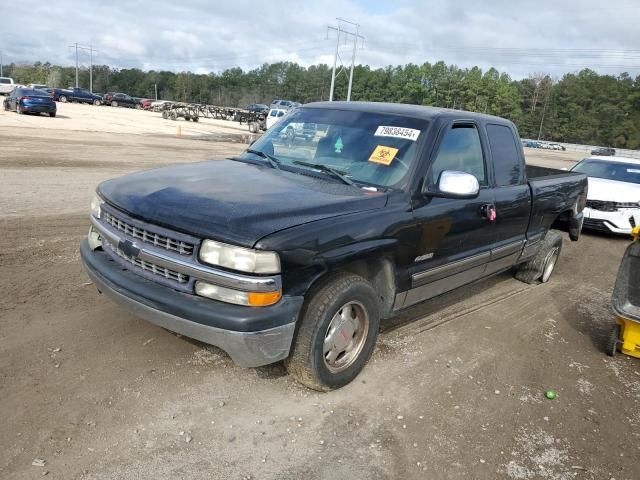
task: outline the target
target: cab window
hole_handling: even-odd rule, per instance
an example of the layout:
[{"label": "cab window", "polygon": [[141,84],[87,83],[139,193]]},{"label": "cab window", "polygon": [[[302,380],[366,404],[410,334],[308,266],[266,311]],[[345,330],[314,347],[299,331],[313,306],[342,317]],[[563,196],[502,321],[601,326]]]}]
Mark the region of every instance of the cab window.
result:
[{"label": "cab window", "polygon": [[432,184],[436,184],[441,173],[446,170],[456,171],[468,173],[474,175],[477,179],[480,185],[487,185],[486,176],[486,171],[483,152],[478,131],[475,125],[471,124],[455,124],[446,133],[443,139],[431,168],[431,175],[430,180]]}]

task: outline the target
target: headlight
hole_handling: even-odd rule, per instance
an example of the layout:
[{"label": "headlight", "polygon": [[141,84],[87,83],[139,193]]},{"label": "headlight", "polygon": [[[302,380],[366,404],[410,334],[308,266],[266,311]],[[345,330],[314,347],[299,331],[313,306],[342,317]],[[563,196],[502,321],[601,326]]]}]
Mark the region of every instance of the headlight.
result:
[{"label": "headlight", "polygon": [[101,206],[104,202],[105,201],[96,194],[94,194],[94,196],[91,202],[91,215],[95,217],[96,218],[100,218],[101,214]]},{"label": "headlight", "polygon": [[239,291],[207,283],[199,280],[195,285],[195,290],[196,294],[202,296],[227,303],[231,303],[239,305],[259,307],[272,305],[278,302],[281,297],[281,291],[263,292],[249,292]]},{"label": "headlight", "polygon": [[206,263],[248,273],[273,274],[280,272],[280,263],[278,255],[276,252],[261,251],[234,246],[211,240],[204,240],[200,248],[199,256],[200,260]]}]

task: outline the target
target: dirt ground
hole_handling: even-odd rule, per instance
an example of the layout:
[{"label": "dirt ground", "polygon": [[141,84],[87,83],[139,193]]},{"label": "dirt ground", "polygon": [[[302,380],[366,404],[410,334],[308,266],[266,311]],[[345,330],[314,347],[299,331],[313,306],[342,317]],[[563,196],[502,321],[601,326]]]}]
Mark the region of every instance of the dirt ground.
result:
[{"label": "dirt ground", "polygon": [[[601,349],[613,322],[608,301],[626,239],[586,234],[575,244],[566,238],[558,267],[549,284],[529,287],[504,274],[407,310],[385,324],[371,362],[353,384],[330,394],[315,393],[297,384],[278,365],[257,369],[239,369],[220,350],[170,333],[133,316],[98,294],[81,268],[78,246],[88,229],[88,207],[95,185],[104,179],[147,168],[238,153],[244,145],[174,137],[174,132],[133,133],[60,129],[57,118],[28,117],[27,124],[15,125],[15,113],[0,112],[0,453],[0,478],[111,479],[341,479],[637,479],[640,442],[640,362],[623,356],[608,358]],[[578,157],[567,152],[527,151],[530,163],[569,168]],[[105,109],[125,123],[147,112]],[[63,105],[86,112],[97,113],[93,106]],[[553,402],[543,397],[549,388],[559,394]]]}]

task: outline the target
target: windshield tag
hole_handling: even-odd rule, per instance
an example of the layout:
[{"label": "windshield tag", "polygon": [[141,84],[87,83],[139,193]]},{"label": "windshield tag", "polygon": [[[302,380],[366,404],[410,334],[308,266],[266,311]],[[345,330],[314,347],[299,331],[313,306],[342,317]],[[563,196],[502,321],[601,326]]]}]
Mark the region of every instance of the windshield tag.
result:
[{"label": "windshield tag", "polygon": [[420,130],[409,128],[389,126],[379,126],[374,134],[376,136],[389,137],[400,138],[415,141],[419,138]]},{"label": "windshield tag", "polygon": [[341,153],[344,146],[344,145],[340,136],[335,143],[334,145],[335,149],[335,153]]},{"label": "windshield tag", "polygon": [[640,173],[640,169],[636,169],[630,168],[626,170],[628,171],[626,172],[631,173]]},{"label": "windshield tag", "polygon": [[395,157],[399,149],[382,145],[378,145],[370,156],[369,161],[375,163],[381,164],[387,166],[389,166]]}]

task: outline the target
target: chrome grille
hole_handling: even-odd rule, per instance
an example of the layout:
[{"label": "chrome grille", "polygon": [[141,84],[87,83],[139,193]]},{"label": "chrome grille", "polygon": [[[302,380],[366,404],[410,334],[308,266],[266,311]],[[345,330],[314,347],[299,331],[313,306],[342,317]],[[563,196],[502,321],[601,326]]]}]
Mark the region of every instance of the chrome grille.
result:
[{"label": "chrome grille", "polygon": [[194,248],[193,244],[165,236],[156,233],[148,230],[137,227],[116,217],[107,211],[103,211],[103,218],[106,223],[132,237],[140,240],[145,243],[184,255],[192,255]]},{"label": "chrome grille", "polygon": [[105,241],[102,245],[106,245],[121,258],[125,260],[129,263],[138,267],[144,270],[163,277],[169,280],[175,281],[181,284],[186,284],[189,280],[189,276],[146,261],[138,258],[129,256],[120,249]]},{"label": "chrome grille", "polygon": [[587,200],[586,205],[588,207],[600,211],[609,212],[613,212],[617,210],[615,202],[607,201]]}]

